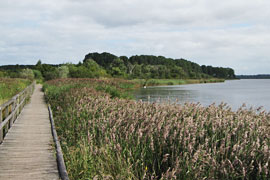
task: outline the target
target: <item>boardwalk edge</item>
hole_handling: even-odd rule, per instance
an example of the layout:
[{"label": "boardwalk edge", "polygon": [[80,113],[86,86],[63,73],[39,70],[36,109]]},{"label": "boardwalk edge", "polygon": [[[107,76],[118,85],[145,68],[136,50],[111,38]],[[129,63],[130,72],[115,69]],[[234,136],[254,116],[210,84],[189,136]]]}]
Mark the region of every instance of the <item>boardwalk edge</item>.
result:
[{"label": "boardwalk edge", "polygon": [[63,180],[69,180],[68,174],[66,168],[63,156],[62,149],[60,143],[58,139],[57,133],[55,127],[54,119],[53,118],[53,114],[50,106],[48,103],[49,119],[50,117],[51,127],[52,133],[55,144],[57,160],[57,164],[59,172],[60,178]]}]

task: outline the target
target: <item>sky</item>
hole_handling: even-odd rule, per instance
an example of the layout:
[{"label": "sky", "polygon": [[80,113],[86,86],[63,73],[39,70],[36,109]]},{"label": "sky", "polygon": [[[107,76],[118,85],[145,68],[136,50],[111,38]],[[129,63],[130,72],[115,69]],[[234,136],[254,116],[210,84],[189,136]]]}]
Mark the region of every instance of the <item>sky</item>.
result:
[{"label": "sky", "polygon": [[0,65],[15,64],[36,64],[39,59],[44,63],[56,64],[69,62],[76,63],[83,60],[85,55],[91,52],[109,52],[118,56],[147,55],[160,55],[171,58],[183,58],[197,63],[201,65],[209,65],[221,67],[230,67],[234,69],[236,74],[270,74],[270,0],[227,0],[223,1],[215,0],[40,0],[0,0]]}]

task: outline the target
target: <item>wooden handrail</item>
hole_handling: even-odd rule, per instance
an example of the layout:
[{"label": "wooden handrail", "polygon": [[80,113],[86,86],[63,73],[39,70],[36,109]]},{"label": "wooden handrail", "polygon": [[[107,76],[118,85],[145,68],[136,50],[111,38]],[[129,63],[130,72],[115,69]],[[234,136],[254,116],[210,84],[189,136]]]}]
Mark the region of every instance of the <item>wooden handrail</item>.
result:
[{"label": "wooden handrail", "polygon": [[9,130],[12,126],[17,118],[21,112],[28,99],[30,99],[31,96],[34,90],[35,84],[35,80],[32,84],[27,87],[22,91],[14,96],[8,101],[0,106],[0,144],[3,142],[4,138]]},{"label": "wooden handrail", "polygon": [[58,137],[57,132],[55,128],[55,124],[54,122],[52,110],[51,109],[49,104],[48,106],[49,116],[51,124],[51,128],[53,137],[55,143],[56,151],[57,162],[59,173],[61,180],[69,180],[68,174],[66,168],[63,156],[62,150]]}]

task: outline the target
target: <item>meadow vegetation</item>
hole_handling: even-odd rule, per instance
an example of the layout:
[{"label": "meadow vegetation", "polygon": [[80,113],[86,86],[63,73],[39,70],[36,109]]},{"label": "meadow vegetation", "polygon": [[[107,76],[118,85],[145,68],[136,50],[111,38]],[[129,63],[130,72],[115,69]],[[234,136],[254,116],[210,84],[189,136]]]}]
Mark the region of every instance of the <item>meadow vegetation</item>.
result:
[{"label": "meadow vegetation", "polygon": [[70,178],[75,180],[84,179],[115,179],[120,180],[132,179],[136,180],[143,179],[270,179],[269,169],[270,157],[270,114],[259,110],[239,108],[235,113],[226,104],[214,105],[203,107],[199,104],[187,104],[183,105],[148,103],[126,99],[128,91],[136,86],[133,82],[117,79],[112,80],[102,79],[64,79],[48,81],[44,87],[47,101],[52,105],[57,130],[61,143],[67,168]]},{"label": "meadow vegetation", "polygon": [[21,91],[29,85],[30,85],[31,81],[26,79],[7,78],[6,78],[0,78],[0,104],[2,104]]},{"label": "meadow vegetation", "polygon": [[207,83],[212,83],[225,82],[225,79],[209,78],[211,79],[133,79],[132,81],[136,83],[136,84],[140,84],[142,87],[145,86],[152,86],[169,85],[177,85],[190,84]]}]

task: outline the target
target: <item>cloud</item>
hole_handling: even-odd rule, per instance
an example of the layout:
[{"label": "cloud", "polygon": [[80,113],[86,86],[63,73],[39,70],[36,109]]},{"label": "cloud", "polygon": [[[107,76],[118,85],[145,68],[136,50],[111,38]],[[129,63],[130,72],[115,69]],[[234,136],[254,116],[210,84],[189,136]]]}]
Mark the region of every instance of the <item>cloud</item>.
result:
[{"label": "cloud", "polygon": [[233,67],[237,74],[268,73],[270,68],[269,53],[270,44],[269,23],[270,11],[269,13],[270,2],[262,0],[229,0],[225,1],[207,0],[149,0],[145,1],[139,0],[120,0],[116,1],[108,0],[61,0],[57,1],[49,0],[44,1],[24,0],[0,1],[0,64],[35,64],[39,58],[46,63],[78,62],[83,59],[85,54],[95,51],[101,52],[106,51],[119,55],[151,54],[177,58],[184,58],[202,64],[218,66]]}]

